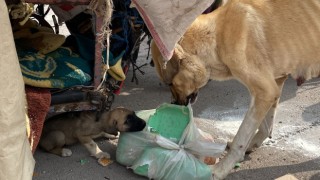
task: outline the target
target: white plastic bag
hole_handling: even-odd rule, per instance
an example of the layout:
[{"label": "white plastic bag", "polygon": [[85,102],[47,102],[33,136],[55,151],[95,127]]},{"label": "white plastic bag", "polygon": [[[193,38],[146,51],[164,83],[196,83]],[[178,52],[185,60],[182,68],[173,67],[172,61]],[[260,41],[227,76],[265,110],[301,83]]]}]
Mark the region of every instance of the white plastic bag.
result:
[{"label": "white plastic bag", "polygon": [[211,170],[208,166],[200,161],[191,154],[182,149],[178,150],[170,150],[159,147],[154,147],[156,148],[146,149],[141,157],[137,159],[132,167],[133,171],[137,174],[149,177],[151,179],[182,180],[191,180],[195,179],[208,180],[212,179]]},{"label": "white plastic bag", "polygon": [[[143,175],[153,179],[166,179],[170,180],[173,179],[177,180],[194,179],[212,179],[211,173],[211,169],[197,158],[194,156],[203,157],[203,156],[218,157],[224,150],[227,145],[212,142],[207,140],[201,134],[199,129],[197,128],[193,118],[193,114],[191,106],[188,106],[189,114],[189,122],[182,135],[178,143],[176,143],[158,134],[151,133],[147,129],[143,132],[131,133],[124,133],[120,135],[117,151],[117,161],[121,164],[128,166],[137,174]],[[148,113],[153,114],[150,110]],[[171,105],[164,104],[168,106],[173,106]]]}]

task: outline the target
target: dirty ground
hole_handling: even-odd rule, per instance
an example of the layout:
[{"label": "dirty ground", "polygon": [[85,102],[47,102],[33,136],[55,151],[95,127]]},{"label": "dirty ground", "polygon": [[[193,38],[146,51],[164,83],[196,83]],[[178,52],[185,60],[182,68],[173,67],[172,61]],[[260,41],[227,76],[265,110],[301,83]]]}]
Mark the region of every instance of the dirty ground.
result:
[{"label": "dirty ground", "polygon": [[[278,109],[274,125],[273,138],[265,141],[264,145],[252,153],[246,156],[244,161],[240,163],[238,168],[234,169],[227,178],[231,180],[249,180],[259,179],[268,180],[274,179],[289,173],[300,179],[316,180],[320,179],[320,95],[320,79],[316,79],[305,83],[300,87],[296,87],[296,82],[289,78],[285,85],[284,89]],[[201,129],[214,135],[218,140],[226,142],[235,134],[249,103],[249,96],[247,90],[241,84],[236,81],[216,82],[211,80],[206,87],[201,90],[197,101],[193,106],[194,112],[194,116],[197,120]],[[146,178],[133,174],[131,170],[114,162],[110,165],[106,167],[100,166],[94,158],[89,156],[88,152],[82,145],[75,145],[71,147],[73,152],[73,156],[64,158],[50,154],[38,149],[35,154],[36,166],[34,176],[34,180],[55,179],[75,179],[90,180],[94,179],[127,180],[141,180]],[[162,103],[170,101],[170,89],[160,82],[156,74],[155,69],[148,64],[141,69],[146,73],[143,75],[137,72],[139,83],[131,82],[132,76],[132,68],[129,72],[123,88],[120,95],[116,97],[113,107],[122,106],[136,110],[143,110],[155,108]],[[111,158],[115,160],[116,140],[109,142],[101,138],[98,143],[102,150],[110,152]],[[138,61],[140,64],[149,63],[151,60],[146,60],[147,52],[147,47],[145,43],[141,47]]]}]

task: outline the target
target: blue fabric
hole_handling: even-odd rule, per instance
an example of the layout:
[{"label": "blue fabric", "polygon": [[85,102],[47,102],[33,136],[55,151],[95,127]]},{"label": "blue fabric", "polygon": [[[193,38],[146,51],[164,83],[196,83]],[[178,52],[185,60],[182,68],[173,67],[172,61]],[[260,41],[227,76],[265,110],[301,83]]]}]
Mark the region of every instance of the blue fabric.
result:
[{"label": "blue fabric", "polygon": [[[77,46],[79,51],[80,56],[89,61],[93,61],[95,57],[95,40],[87,37],[80,34],[73,34],[77,42]],[[113,66],[114,65],[121,59],[125,52],[123,49],[122,51],[115,56],[114,55],[110,50],[109,57],[109,66]],[[104,49],[102,53],[102,55],[104,58],[105,61],[106,57],[106,50]],[[117,47],[121,49],[121,47]],[[105,63],[106,65],[106,62],[102,62]]]},{"label": "blue fabric", "polygon": [[45,55],[36,53],[36,52],[28,50],[18,50],[18,54],[20,65],[25,83],[25,84],[37,87],[50,88],[65,88],[77,85],[90,85],[91,80],[92,69],[92,65],[87,61],[72,52],[69,48],[65,48],[61,47],[54,51]]}]

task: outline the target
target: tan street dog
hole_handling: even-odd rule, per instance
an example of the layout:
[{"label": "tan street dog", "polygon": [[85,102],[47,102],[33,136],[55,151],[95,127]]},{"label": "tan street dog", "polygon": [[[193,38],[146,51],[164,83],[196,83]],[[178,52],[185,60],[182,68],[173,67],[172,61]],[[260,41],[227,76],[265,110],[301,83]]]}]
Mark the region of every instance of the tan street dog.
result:
[{"label": "tan street dog", "polygon": [[119,107],[107,112],[107,111],[100,114],[94,111],[74,112],[62,114],[49,119],[45,122],[39,146],[47,151],[60,156],[71,156],[72,154],[71,150],[63,147],[66,145],[70,145],[80,141],[89,151],[91,155],[97,158],[110,158],[110,155],[106,152],[102,152],[93,140],[95,138],[101,137],[114,138],[120,132],[126,132],[141,131],[146,125],[145,121],[136,116],[134,112],[125,108]]},{"label": "tan street dog", "polygon": [[165,69],[163,59],[155,44],[152,44],[152,51],[153,59],[160,77],[165,83],[169,84],[175,103],[184,105],[195,101],[198,92],[210,79],[221,80],[236,79],[246,86],[251,96],[251,103],[243,121],[231,145],[228,154],[213,169],[214,179],[224,179],[237,162],[240,161],[248,149],[259,147],[266,138],[271,135],[274,116],[283,85],[289,74],[296,79],[299,85],[304,81],[320,75],[320,0],[314,0],[229,0],[225,5],[206,15],[202,15],[196,19],[178,43],[173,57],[167,64]]}]

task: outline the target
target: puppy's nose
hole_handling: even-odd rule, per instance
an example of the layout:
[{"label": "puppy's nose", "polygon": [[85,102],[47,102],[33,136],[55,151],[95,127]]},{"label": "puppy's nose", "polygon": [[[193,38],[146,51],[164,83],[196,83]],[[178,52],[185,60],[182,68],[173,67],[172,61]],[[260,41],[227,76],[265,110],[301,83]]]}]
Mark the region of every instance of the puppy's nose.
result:
[{"label": "puppy's nose", "polygon": [[139,131],[143,130],[145,128],[146,124],[146,122],[145,121],[141,119],[140,124],[139,130],[140,129]]},{"label": "puppy's nose", "polygon": [[129,122],[129,131],[133,132],[136,131],[140,131],[144,129],[146,125],[146,122],[142,119],[138,117],[135,115],[133,115],[130,119],[131,122]]},{"label": "puppy's nose", "polygon": [[139,118],[137,125],[137,130],[140,131],[144,129],[146,125],[146,122],[143,120]]}]

